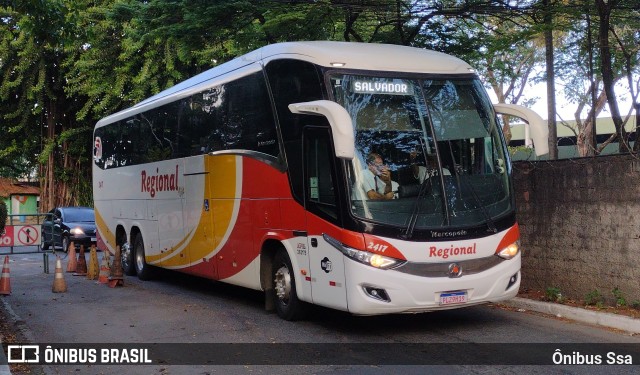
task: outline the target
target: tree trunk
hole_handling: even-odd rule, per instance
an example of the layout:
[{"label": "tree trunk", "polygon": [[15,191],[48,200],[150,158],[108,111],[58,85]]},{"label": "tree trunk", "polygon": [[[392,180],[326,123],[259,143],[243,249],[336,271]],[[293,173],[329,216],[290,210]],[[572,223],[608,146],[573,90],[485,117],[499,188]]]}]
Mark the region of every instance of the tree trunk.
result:
[{"label": "tree trunk", "polygon": [[601,72],[605,91],[609,108],[619,141],[619,152],[622,153],[630,152],[626,131],[623,125],[623,121],[620,114],[614,88],[615,80],[612,65],[612,56],[610,48],[609,39],[610,19],[611,9],[615,7],[618,2],[612,1],[596,0],[597,9],[600,18],[599,25],[599,39],[601,62]]},{"label": "tree trunk", "polygon": [[558,158],[557,139],[556,108],[555,91],[554,51],[553,40],[553,13],[551,9],[551,0],[544,0],[545,13],[544,17],[545,29],[544,33],[545,47],[546,71],[547,97],[548,124],[549,130],[549,137],[548,141],[549,147],[549,159],[554,160]]},{"label": "tree trunk", "polygon": [[[55,207],[56,202],[55,201],[55,151],[51,151],[48,156],[45,174],[44,186],[40,193],[44,195],[41,199],[43,206],[43,212],[47,212]],[[49,103],[48,109],[46,115],[47,127],[47,141],[54,140],[56,135],[56,123],[54,113],[54,107],[53,103]]]}]

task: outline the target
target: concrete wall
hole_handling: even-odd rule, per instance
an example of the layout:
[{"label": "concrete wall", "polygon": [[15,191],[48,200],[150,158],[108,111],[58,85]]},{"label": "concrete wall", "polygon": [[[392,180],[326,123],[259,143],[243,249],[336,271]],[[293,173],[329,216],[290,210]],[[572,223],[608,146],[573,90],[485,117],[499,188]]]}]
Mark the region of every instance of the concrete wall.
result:
[{"label": "concrete wall", "polygon": [[640,300],[640,158],[629,155],[614,155],[592,158],[535,162],[514,162],[514,179],[523,253],[523,268],[522,287],[544,290],[550,287],[558,287],[563,295],[575,299],[584,300],[587,294],[597,289],[610,303],[615,301],[612,291],[617,286],[628,303]]}]

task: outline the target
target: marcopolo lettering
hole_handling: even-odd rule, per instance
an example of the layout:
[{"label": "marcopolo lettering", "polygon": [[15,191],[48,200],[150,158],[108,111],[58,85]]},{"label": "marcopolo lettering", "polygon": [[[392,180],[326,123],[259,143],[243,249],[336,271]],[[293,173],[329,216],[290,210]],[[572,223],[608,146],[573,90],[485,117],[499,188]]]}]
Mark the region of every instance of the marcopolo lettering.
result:
[{"label": "marcopolo lettering", "polygon": [[476,243],[474,242],[472,246],[462,247],[454,246],[453,244],[448,247],[442,248],[438,248],[435,246],[431,246],[429,249],[429,257],[438,257],[443,259],[447,259],[451,256],[465,255],[469,255],[476,254]]},{"label": "marcopolo lettering", "polygon": [[157,167],[154,175],[148,175],[146,170],[141,171],[141,192],[148,192],[152,198],[156,196],[156,192],[167,191],[178,191],[178,187],[179,180],[178,176],[179,168],[177,164],[175,167],[175,173],[160,174],[159,170]]}]

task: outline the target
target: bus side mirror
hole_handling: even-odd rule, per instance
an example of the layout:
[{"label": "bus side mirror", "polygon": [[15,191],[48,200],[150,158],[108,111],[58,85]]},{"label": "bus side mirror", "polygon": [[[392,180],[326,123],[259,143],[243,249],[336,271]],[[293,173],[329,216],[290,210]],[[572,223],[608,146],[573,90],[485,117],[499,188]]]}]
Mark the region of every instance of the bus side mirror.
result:
[{"label": "bus side mirror", "polygon": [[324,100],[319,100],[315,101],[289,104],[288,108],[292,113],[301,114],[321,115],[327,118],[332,131],[336,157],[349,160],[353,160],[355,153],[355,137],[351,117],[344,107],[332,101]]},{"label": "bus side mirror", "polygon": [[[497,113],[514,116],[522,119],[528,123],[524,125],[529,127],[535,150],[537,156],[543,155],[549,153],[549,148],[548,141],[549,131],[547,123],[534,111],[525,107],[514,104],[498,103],[493,105]],[[525,138],[529,138],[526,135]]]}]

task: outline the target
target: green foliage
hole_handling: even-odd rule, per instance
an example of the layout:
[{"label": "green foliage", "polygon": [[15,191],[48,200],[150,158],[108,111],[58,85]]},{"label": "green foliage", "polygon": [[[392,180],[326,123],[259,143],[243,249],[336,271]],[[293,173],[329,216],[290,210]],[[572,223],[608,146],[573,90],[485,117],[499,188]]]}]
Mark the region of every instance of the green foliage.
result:
[{"label": "green foliage", "polygon": [[616,307],[620,307],[628,305],[627,304],[626,300],[621,290],[616,286],[612,291],[616,301]]},{"label": "green foliage", "polygon": [[556,302],[560,303],[564,301],[564,298],[561,293],[560,288],[556,287],[548,287],[545,291],[545,297],[547,301]]},{"label": "green foliage", "polygon": [[601,309],[604,305],[604,298],[601,294],[597,289],[595,289],[587,294],[585,297],[585,301],[586,305],[591,306],[595,306]]},{"label": "green foliage", "polygon": [[5,202],[2,200],[0,200],[0,235],[4,233],[4,229],[6,224],[6,222],[8,215],[8,211]]},{"label": "green foliage", "polygon": [[[294,40],[339,40],[410,45],[452,53],[474,64],[496,92],[502,92],[507,101],[516,102],[528,79],[543,79],[530,68],[539,64],[541,49],[537,38],[541,30],[539,2],[511,2],[476,0],[460,1],[441,0],[433,1],[382,0],[370,1],[336,1],[156,0],[24,0],[0,3],[0,158],[0,175],[15,177],[30,175],[37,170],[56,187],[48,192],[69,191],[68,195],[57,199],[90,202],[92,128],[100,118],[130,106],[189,77],[267,44]],[[559,60],[558,71],[561,78],[584,77],[586,50],[584,12],[595,12],[586,0],[574,2],[554,2],[555,28],[563,31],[557,48],[568,58]],[[623,73],[627,62],[637,72],[640,46],[637,42],[638,12],[632,0],[621,0],[612,14],[612,25],[620,42],[613,50],[615,71]],[[579,88],[579,81],[569,83]]]}]

